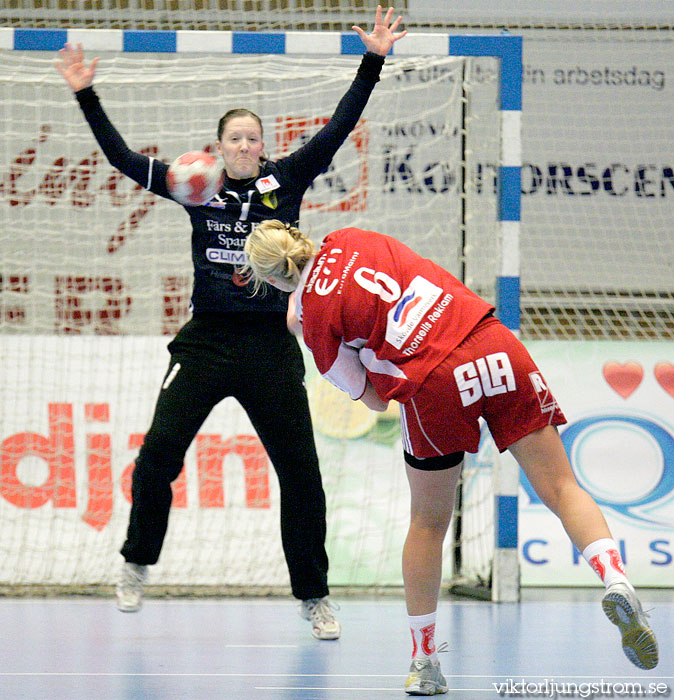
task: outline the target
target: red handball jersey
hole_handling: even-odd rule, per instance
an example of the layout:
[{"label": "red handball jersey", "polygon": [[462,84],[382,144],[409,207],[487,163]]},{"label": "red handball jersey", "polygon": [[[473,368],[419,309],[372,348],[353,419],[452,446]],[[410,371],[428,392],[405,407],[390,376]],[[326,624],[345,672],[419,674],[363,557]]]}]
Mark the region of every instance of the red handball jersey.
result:
[{"label": "red handball jersey", "polygon": [[353,228],[334,231],[325,238],[312,266],[304,270],[295,296],[296,314],[302,323],[304,340],[312,352],[319,372],[335,385],[357,400],[364,393],[367,377],[381,398],[406,402],[413,396],[430,373],[470,332],[494,307],[475,294],[448,272],[430,260],[421,257],[396,239],[374,232]]}]

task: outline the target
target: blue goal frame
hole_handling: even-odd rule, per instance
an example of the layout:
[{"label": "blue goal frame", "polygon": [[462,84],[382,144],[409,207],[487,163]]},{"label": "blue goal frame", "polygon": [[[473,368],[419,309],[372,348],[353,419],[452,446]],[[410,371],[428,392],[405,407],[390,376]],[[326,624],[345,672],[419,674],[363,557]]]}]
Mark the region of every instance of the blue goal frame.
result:
[{"label": "blue goal frame", "polygon": [[[520,326],[519,228],[521,208],[521,173],[522,37],[507,34],[490,36],[476,35],[414,34],[392,47],[391,55],[438,55],[494,57],[500,60],[501,161],[499,167],[498,213],[501,231],[501,266],[496,282],[497,315],[506,326],[518,334]],[[0,28],[0,49],[57,51],[67,42],[85,44],[88,50],[152,53],[193,53],[197,52],[249,54],[328,54],[357,55],[363,52],[362,42],[355,33],[323,32],[263,32],[124,30],[90,29],[38,29]]]},{"label": "blue goal frame", "polygon": [[[500,266],[495,285],[496,313],[500,320],[517,335],[520,330],[520,257],[519,253],[521,202],[522,37],[508,34],[492,35],[449,35],[440,33],[411,34],[392,46],[391,55],[440,55],[499,58],[500,159],[498,178],[498,214],[500,233]],[[0,28],[0,49],[30,51],[57,51],[66,43],[82,43],[88,50],[139,53],[197,53],[341,55],[359,55],[363,53],[363,41],[353,32],[256,32],[237,31],[65,29]],[[503,465],[495,465],[494,492],[494,555],[491,600],[510,601],[519,600],[518,511],[519,469],[513,460],[505,460]]]}]

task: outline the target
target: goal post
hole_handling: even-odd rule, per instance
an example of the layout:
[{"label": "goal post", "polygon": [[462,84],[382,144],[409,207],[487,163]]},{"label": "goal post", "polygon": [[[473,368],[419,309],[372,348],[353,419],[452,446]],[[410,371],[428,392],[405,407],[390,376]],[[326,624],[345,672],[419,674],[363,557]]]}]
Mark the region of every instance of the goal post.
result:
[{"label": "goal post", "polygon": [[[520,328],[520,279],[519,246],[521,206],[521,178],[522,158],[521,135],[522,93],[522,38],[517,36],[505,35],[501,36],[450,36],[450,55],[491,56],[499,59],[500,161],[498,165],[498,216],[500,239],[498,247],[499,259],[495,290],[496,313],[501,322],[518,336]],[[487,579],[487,593],[493,601],[512,602],[520,599],[518,536],[518,511],[519,467],[514,460],[500,458],[495,452],[492,461],[487,466],[493,491],[493,504],[486,503],[488,523],[490,512],[493,519],[493,549],[490,558],[487,544],[487,560],[492,568]],[[455,592],[464,591],[470,595],[474,589],[474,576],[461,571],[470,585],[454,588]],[[461,503],[463,511],[470,504],[462,483]],[[469,549],[467,545],[461,559],[465,567]],[[474,460],[469,454],[467,461]],[[462,533],[467,525],[463,522]],[[460,540],[455,546],[462,547]]]},{"label": "goal post", "polygon": [[[113,29],[0,29],[0,47],[10,67],[0,79],[0,118],[7,124],[0,201],[8,225],[2,239],[0,342],[7,361],[0,379],[3,407],[15,402],[0,420],[4,483],[0,483],[0,513],[14,542],[0,544],[4,585],[110,585],[127,519],[130,467],[147,425],[164,364],[166,339],[187,319],[190,282],[188,223],[175,204],[155,200],[107,168],[66,85],[53,67],[54,52],[67,43],[81,43],[88,57],[103,54],[96,81],[104,107],[131,147],[167,159],[212,143],[218,115],[239,101],[261,114],[272,158],[291,151],[325,121],[354,76],[363,42],[351,32],[150,31]],[[519,254],[522,42],[519,37],[434,34],[414,34],[395,44],[363,118],[330,167],[307,193],[301,221],[318,238],[334,228],[352,224],[394,235],[458,275],[463,261],[467,285],[495,303],[500,319],[516,333],[519,328]],[[229,407],[218,408],[199,436],[176,488],[172,523],[155,581],[169,588],[208,586],[276,589],[287,584],[275,510],[278,495],[244,417]],[[397,426],[344,410],[344,428],[331,408],[324,419],[312,407],[329,507],[328,542],[334,586],[379,588],[400,584],[399,556],[408,508],[400,453],[389,448]],[[493,532],[487,555],[494,601],[519,598],[517,538],[518,467],[506,461],[490,474],[489,494],[479,538]],[[369,469],[367,480],[350,467],[356,454]],[[246,532],[225,548],[223,534],[237,527]],[[261,542],[270,548],[262,565],[254,556]],[[55,546],[32,545],[48,534],[57,538]],[[235,421],[234,435],[218,435],[222,425]],[[468,541],[459,560],[465,566],[473,555]],[[482,166],[495,163],[493,194],[490,175]],[[458,573],[447,570],[447,585]],[[462,508],[472,507],[465,493]]]}]

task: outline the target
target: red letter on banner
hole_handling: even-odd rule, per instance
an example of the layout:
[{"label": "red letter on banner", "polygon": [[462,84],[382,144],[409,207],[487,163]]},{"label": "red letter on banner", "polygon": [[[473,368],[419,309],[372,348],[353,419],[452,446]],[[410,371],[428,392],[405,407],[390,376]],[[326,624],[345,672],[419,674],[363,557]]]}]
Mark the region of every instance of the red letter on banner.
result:
[{"label": "red letter on banner", "polygon": [[270,508],[269,485],[269,461],[264,447],[256,436],[248,435],[239,435],[222,442],[219,435],[197,435],[197,463],[199,486],[199,502],[202,507],[224,507],[223,461],[226,455],[232,453],[242,457],[244,468],[246,508]]},{"label": "red letter on banner", "polygon": [[[37,508],[52,500],[54,508],[71,508],[76,506],[76,495],[72,404],[49,404],[49,437],[27,432],[16,434],[5,439],[0,446],[0,494],[11,503],[22,508]],[[49,475],[43,486],[27,486],[18,479],[17,470],[20,461],[26,457],[37,457],[46,461],[49,468]]]}]

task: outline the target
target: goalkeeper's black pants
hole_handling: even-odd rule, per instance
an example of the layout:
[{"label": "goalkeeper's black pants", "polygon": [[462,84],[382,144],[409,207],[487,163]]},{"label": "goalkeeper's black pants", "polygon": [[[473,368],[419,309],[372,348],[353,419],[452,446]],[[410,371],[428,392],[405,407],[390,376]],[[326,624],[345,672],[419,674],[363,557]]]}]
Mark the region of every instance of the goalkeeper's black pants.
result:
[{"label": "goalkeeper's black pants", "polygon": [[[304,382],[305,367],[297,339],[286,329],[284,313],[246,313],[242,314],[199,314],[188,322],[169,345],[171,360],[160,391],[153,420],[137,458],[132,480],[132,505],[126,541],[121,551],[126,561],[144,565],[156,564],[165,537],[172,498],[171,482],[179,476],[187,449],[214,406],[228,396],[234,397],[246,411],[277,473],[281,498],[281,536],[294,596],[301,600],[327,596],[326,507]],[[259,566],[263,569],[266,544],[259,542]]]}]

